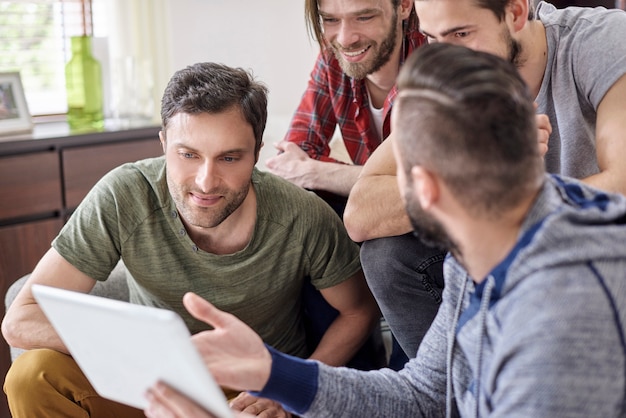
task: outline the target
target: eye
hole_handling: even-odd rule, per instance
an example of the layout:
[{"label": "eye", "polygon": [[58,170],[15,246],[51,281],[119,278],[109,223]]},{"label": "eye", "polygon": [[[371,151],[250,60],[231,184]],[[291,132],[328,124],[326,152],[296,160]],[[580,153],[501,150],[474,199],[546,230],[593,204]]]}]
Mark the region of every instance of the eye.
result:
[{"label": "eye", "polygon": [[370,20],[374,18],[374,16],[362,16],[357,18],[358,21],[365,22]]},{"label": "eye", "polygon": [[225,156],[221,159],[225,162],[228,163],[233,163],[239,161],[239,158],[234,156]]},{"label": "eye", "polygon": [[189,152],[182,152],[182,151],[178,153],[182,158],[187,159],[191,159],[195,157],[195,155],[193,153]]},{"label": "eye", "polygon": [[457,32],[453,35],[457,38],[464,38],[470,35],[470,32],[466,31],[461,31],[463,32]]},{"label": "eye", "polygon": [[328,25],[333,24],[338,22],[338,19],[329,17],[324,17],[321,19],[323,24]]}]

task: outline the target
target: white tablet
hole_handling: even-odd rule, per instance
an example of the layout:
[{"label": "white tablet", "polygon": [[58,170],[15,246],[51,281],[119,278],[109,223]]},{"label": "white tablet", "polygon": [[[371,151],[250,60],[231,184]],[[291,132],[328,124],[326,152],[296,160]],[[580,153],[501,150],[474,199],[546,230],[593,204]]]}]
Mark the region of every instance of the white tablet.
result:
[{"label": "white tablet", "polygon": [[163,381],[187,396],[219,418],[233,417],[223,393],[208,371],[190,338],[190,334],[182,318],[174,312],[41,285],[33,285],[32,292],[37,301],[77,363],[97,392],[103,397],[141,409],[147,406],[146,391],[158,381]]}]

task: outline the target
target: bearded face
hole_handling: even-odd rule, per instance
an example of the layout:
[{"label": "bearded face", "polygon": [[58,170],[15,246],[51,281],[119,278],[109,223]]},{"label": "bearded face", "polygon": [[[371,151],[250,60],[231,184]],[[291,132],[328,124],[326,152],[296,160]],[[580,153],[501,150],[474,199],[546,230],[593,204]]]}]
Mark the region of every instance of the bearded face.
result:
[{"label": "bearded face", "polygon": [[454,254],[459,254],[458,247],[450,237],[440,222],[431,215],[424,211],[418,199],[415,195],[410,184],[405,187],[403,196],[405,204],[405,208],[411,222],[415,235],[426,244],[430,246],[438,249],[450,251]]},{"label": "bearded face", "polygon": [[396,47],[397,43],[399,22],[398,21],[398,14],[395,9],[391,18],[387,24],[388,24],[381,39],[361,38],[356,42],[350,45],[340,45],[336,37],[330,40],[329,46],[339,63],[344,73],[351,77],[358,80],[363,79],[368,75],[376,72],[382,68],[388,62]]}]

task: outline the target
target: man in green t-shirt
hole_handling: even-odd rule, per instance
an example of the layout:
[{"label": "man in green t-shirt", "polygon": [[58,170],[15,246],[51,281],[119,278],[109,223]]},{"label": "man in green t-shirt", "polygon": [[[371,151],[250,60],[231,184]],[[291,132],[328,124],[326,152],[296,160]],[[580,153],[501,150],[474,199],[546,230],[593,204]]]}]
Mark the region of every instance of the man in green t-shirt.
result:
[{"label": "man in green t-shirt", "polygon": [[[131,302],[170,309],[181,315],[193,334],[207,327],[189,315],[182,305],[182,295],[191,290],[239,317],[259,333],[267,344],[294,355],[313,358],[332,365],[343,365],[353,356],[377,322],[380,312],[366,285],[360,267],[358,246],[349,239],[340,219],[320,198],[271,174],[256,170],[267,114],[267,89],[243,70],[212,63],[201,63],[186,68],[173,75],[164,93],[161,112],[163,128],[159,135],[165,156],[122,165],[102,178],[80,205],[28,279],[3,320],[3,335],[12,346],[30,349],[14,362],[4,384],[13,417],[52,416],[84,416],[86,409],[91,416],[143,416],[143,412],[98,397],[35,302],[30,289],[36,283],[88,293],[98,280],[105,280],[121,258],[127,269]],[[301,298],[304,287],[309,281],[339,313],[312,352],[308,351],[303,328]],[[278,404],[245,393],[238,401],[239,409],[250,411],[272,410],[278,416],[289,416]]]}]

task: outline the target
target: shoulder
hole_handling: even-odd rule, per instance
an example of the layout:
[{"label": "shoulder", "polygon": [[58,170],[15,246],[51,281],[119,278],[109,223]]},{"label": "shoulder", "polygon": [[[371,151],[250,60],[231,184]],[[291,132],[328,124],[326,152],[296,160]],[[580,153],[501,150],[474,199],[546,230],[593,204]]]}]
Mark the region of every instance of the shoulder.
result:
[{"label": "shoulder", "polygon": [[165,161],[163,157],[157,157],[120,165],[103,176],[87,195],[85,202],[109,202],[115,206],[132,208],[161,206],[163,202],[169,199],[165,171]]},{"label": "shoulder", "polygon": [[603,7],[569,7],[558,9],[552,5],[541,1],[537,9],[536,16],[547,28],[553,28],[560,31],[564,35],[577,36],[580,31],[588,31],[592,29],[598,30],[601,33],[605,32],[607,26],[612,30],[614,29],[620,31],[625,30],[626,15],[623,11],[615,9],[607,9]]},{"label": "shoulder", "polygon": [[276,175],[255,169],[253,175],[252,180],[260,207],[270,207],[275,214],[284,212],[295,213],[314,213],[321,212],[325,216],[328,212],[325,207],[326,203],[314,193],[301,188]]},{"label": "shoulder", "polygon": [[288,231],[292,238],[305,241],[328,240],[346,242],[350,240],[341,219],[328,204],[313,192],[298,187],[281,178],[270,173],[255,170],[253,177],[253,182],[257,198],[257,212],[258,220],[261,224],[270,225],[274,228],[279,227],[283,230]]}]

